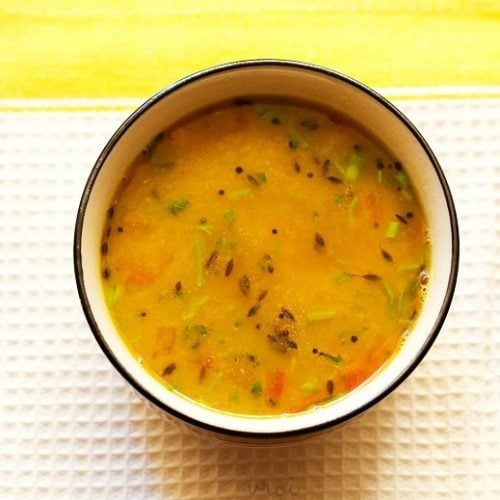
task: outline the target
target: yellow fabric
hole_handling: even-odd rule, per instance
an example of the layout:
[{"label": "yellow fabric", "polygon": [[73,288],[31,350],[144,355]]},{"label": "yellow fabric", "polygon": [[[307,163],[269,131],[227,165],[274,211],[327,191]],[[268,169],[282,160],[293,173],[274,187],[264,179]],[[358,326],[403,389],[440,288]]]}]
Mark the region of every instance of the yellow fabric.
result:
[{"label": "yellow fabric", "polygon": [[302,60],[327,66],[346,73],[373,86],[500,85],[500,0],[390,0],[382,2],[366,0],[307,0],[299,3],[280,0],[141,1],[97,0],[62,1],[52,0],[26,0],[15,2],[3,0],[0,4],[0,98],[116,97],[147,96],[186,74],[214,64],[248,58],[272,57]]}]

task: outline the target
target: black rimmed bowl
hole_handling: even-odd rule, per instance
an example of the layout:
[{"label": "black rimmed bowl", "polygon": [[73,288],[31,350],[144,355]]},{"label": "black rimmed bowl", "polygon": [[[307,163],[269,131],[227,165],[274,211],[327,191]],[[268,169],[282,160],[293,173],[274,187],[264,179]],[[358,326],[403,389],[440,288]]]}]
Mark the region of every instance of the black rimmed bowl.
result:
[{"label": "black rimmed bowl", "polygon": [[[451,194],[442,169],[427,143],[412,123],[397,109],[379,94],[357,81],[329,69],[297,62],[276,60],[252,60],[223,65],[198,72],[164,89],[140,106],[114,133],[93,167],[83,193],[77,216],[74,243],[74,261],[76,280],[82,306],[93,334],[109,360],[134,389],[169,418],[212,435],[236,441],[259,443],[288,442],[335,426],[359,415],[389,394],[417,367],[436,338],[449,309],[457,278],[459,251],[457,219]],[[101,287],[100,248],[107,209],[110,205],[119,182],[141,146],[147,144],[155,134],[202,108],[242,96],[268,96],[308,102],[344,115],[359,123],[404,164],[418,193],[427,219],[432,250],[430,270],[431,277],[423,307],[414,327],[398,352],[384,367],[357,388],[338,400],[301,413],[278,416],[256,416],[236,415],[212,409],[170,391],[145,370],[125,346],[110,317]]]}]

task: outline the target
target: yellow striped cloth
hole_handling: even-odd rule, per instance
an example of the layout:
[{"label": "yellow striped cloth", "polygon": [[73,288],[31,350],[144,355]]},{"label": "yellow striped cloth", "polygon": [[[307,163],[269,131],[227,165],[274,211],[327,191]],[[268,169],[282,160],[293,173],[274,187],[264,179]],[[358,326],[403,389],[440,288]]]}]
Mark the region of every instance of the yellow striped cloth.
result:
[{"label": "yellow striped cloth", "polygon": [[2,2],[0,6],[0,65],[1,73],[0,98],[121,97],[143,97],[151,94],[178,78],[196,70],[219,63],[248,58],[271,57],[302,60],[327,66],[346,73],[372,86],[403,86],[500,85],[500,2],[496,0],[386,0],[309,0],[301,3],[272,0],[149,1],[89,0],[25,0],[21,2]]}]

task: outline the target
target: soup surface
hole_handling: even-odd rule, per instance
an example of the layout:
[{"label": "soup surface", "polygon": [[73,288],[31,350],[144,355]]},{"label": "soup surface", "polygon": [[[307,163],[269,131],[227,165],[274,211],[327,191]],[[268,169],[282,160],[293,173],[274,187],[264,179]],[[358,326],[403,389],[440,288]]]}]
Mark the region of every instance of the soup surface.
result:
[{"label": "soup surface", "polygon": [[210,406],[235,413],[259,415],[298,412],[347,394],[371,375],[395,352],[418,314],[428,279],[427,268],[430,251],[423,214],[406,169],[356,126],[328,112],[303,105],[269,101],[251,102],[243,100],[208,110],[157,135],[134,159],[109,208],[101,247],[103,287],[109,310],[124,341],[142,365],[160,379],[168,388]]}]

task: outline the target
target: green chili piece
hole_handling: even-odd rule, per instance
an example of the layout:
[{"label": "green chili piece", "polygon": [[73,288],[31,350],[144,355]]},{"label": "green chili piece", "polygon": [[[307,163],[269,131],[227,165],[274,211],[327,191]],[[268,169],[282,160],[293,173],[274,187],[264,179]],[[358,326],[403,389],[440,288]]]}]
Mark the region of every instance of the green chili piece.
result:
[{"label": "green chili piece", "polygon": [[236,200],[246,196],[252,193],[252,190],[249,188],[246,188],[239,190],[228,193],[228,197],[232,200]]},{"label": "green chili piece", "polygon": [[204,265],[202,253],[202,245],[200,239],[196,239],[194,245],[195,266],[196,268],[196,280],[195,282],[197,287],[203,286],[205,278],[204,275]]},{"label": "green chili piece", "polygon": [[319,391],[318,383],[314,381],[309,381],[304,383],[301,386],[301,391],[304,393],[309,395]]},{"label": "green chili piece", "polygon": [[104,290],[105,298],[107,305],[110,307],[115,305],[121,297],[123,293],[123,288],[119,286],[106,286]]},{"label": "green chili piece", "polygon": [[330,309],[323,309],[325,310],[320,310],[312,311],[306,315],[306,319],[310,322],[312,322],[324,320],[328,320],[333,318],[336,316],[336,312],[334,310]]},{"label": "green chili piece", "polygon": [[387,229],[386,233],[386,237],[394,239],[397,235],[400,227],[400,222],[398,221],[391,221]]}]

